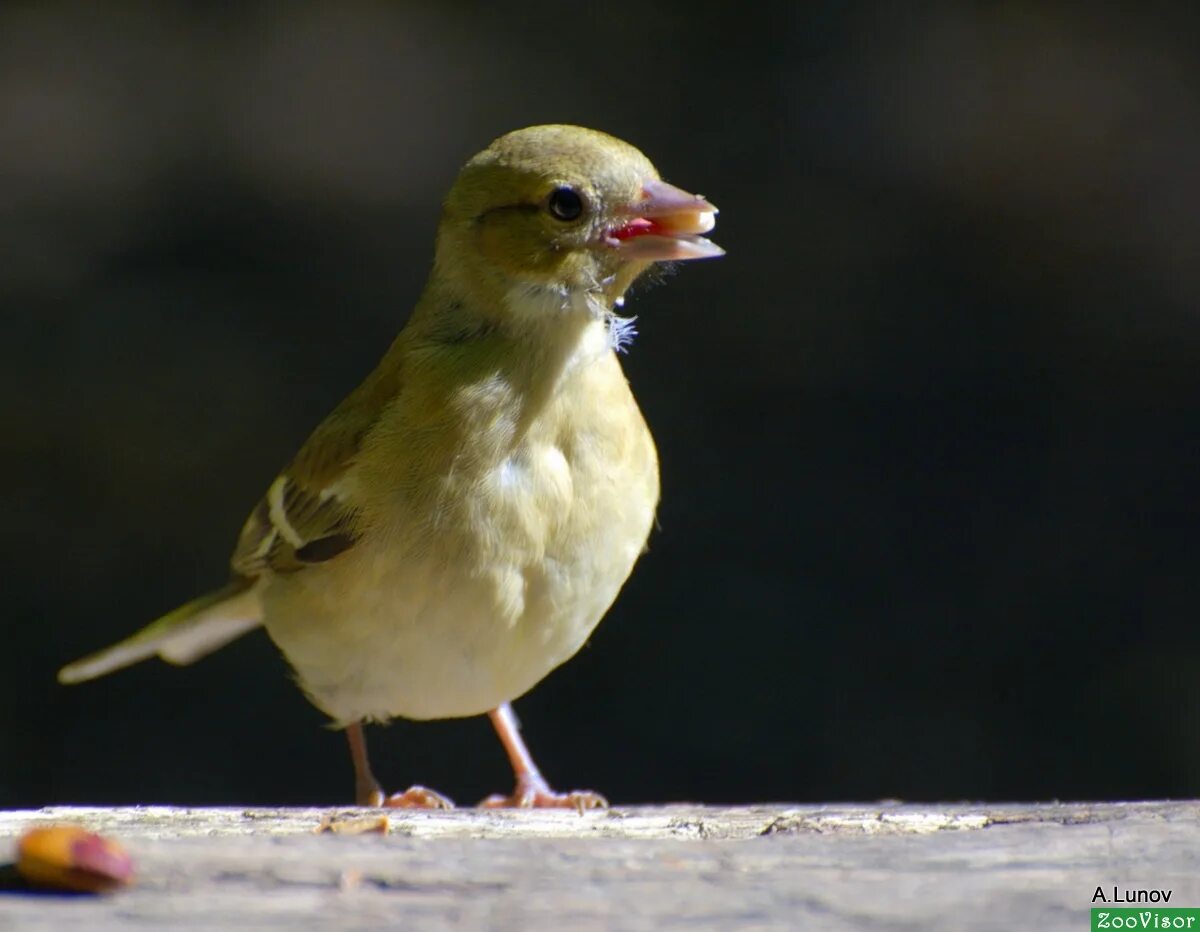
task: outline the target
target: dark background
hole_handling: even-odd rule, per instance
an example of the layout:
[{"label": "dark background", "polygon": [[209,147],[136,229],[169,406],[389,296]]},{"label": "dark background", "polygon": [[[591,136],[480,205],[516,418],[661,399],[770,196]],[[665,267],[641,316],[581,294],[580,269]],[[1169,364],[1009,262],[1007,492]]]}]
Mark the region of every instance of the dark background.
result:
[{"label": "dark background", "polygon": [[[0,656],[0,806],[62,802],[347,803],[353,790],[344,742],[304,700],[262,632],[186,669],[152,662],[85,687],[58,687],[55,669],[224,580],[227,556],[246,512],[317,421],[368,371],[407,316],[428,268],[439,203],[461,162],[505,130],[551,120],[596,126],[635,143],[675,182],[714,199],[725,260],[691,265],[630,301],[641,331],[625,366],[660,445],[664,486],[660,533],[589,647],[516,705],[544,771],[560,786],[593,786],[617,801],[1159,797],[1200,794],[1200,583],[1200,63],[1196,16],[1167,7],[1027,3],[597,4],[590,14],[561,3],[194,5],[9,4],[0,10],[0,413],[4,647]],[[391,789],[423,781],[466,803],[510,784],[506,763],[485,719],[372,728],[375,767]]]}]

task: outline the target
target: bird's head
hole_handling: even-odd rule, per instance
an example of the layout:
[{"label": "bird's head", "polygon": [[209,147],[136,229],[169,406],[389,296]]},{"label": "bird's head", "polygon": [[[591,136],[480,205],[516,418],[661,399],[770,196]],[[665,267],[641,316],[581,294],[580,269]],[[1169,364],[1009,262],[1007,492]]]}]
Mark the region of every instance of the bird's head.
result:
[{"label": "bird's head", "polygon": [[722,249],[700,235],[713,229],[717,209],[706,200],[663,182],[652,163],[636,148],[609,135],[576,126],[548,125],[525,128],[501,136],[464,166],[446,200],[439,232],[436,263],[443,277],[481,300],[511,304],[514,294],[560,296],[563,308],[579,305],[574,299],[587,294],[610,307],[635,279],[655,263],[722,256]]}]

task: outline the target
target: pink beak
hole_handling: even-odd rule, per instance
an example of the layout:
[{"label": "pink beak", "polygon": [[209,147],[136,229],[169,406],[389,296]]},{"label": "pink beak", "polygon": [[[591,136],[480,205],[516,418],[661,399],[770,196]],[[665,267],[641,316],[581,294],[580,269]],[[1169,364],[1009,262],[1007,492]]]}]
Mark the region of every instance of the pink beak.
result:
[{"label": "pink beak", "polygon": [[717,208],[703,198],[659,180],[651,180],[644,184],[641,199],[629,205],[621,212],[631,218],[621,226],[606,233],[605,243],[619,250],[624,258],[645,261],[676,261],[724,256],[724,250],[699,234],[713,230]]}]

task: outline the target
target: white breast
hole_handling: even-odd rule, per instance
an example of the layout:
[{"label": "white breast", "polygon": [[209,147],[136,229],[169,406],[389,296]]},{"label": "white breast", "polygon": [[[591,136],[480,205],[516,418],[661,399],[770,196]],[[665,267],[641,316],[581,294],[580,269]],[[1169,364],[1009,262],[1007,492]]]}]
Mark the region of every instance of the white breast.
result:
[{"label": "white breast", "polygon": [[405,528],[421,523],[423,534],[371,535],[315,573],[307,570],[272,581],[264,597],[267,630],[289,659],[313,701],[340,722],[401,717],[420,719],[478,715],[522,694],[579,649],[616,596],[641,551],[652,522],[658,494],[657,464],[650,437],[620,372],[592,372],[596,366],[618,366],[611,353],[603,353],[590,364],[579,390],[595,394],[595,410],[574,404],[570,431],[554,430],[553,412],[529,430],[527,439],[496,462],[455,472],[436,512],[409,515]]}]

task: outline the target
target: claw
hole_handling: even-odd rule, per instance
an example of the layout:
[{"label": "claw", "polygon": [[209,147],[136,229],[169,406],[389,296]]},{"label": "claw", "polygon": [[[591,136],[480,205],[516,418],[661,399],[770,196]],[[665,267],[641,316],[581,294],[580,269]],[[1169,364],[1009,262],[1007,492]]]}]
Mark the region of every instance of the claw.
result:
[{"label": "claw", "polygon": [[518,779],[517,786],[512,794],[508,796],[497,794],[488,797],[477,804],[481,808],[553,808],[576,809],[581,815],[585,810],[608,808],[608,802],[603,796],[593,791],[585,790],[576,790],[564,793],[555,792],[540,778],[523,778]]}]

